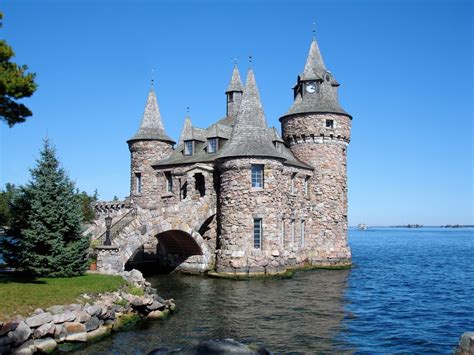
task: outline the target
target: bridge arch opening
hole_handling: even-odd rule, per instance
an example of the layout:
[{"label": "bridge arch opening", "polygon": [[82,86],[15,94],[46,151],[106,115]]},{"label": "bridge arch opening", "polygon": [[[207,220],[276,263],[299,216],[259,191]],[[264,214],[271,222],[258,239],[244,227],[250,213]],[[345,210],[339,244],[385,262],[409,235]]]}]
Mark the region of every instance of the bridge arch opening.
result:
[{"label": "bridge arch opening", "polygon": [[143,245],[136,249],[125,265],[125,270],[137,269],[141,271],[146,275],[163,274],[168,274],[180,267],[184,263],[189,262],[195,256],[203,256],[203,251],[192,235],[181,230],[169,230],[156,235],[154,240],[146,245]]}]

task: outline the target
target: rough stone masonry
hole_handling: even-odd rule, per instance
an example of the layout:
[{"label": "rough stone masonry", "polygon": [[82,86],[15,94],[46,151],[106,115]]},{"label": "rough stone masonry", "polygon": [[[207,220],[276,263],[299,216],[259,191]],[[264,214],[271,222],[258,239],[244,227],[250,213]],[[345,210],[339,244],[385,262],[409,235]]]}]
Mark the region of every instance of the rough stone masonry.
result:
[{"label": "rough stone masonry", "polygon": [[337,92],[339,84],[324,63],[317,42],[313,39],[303,71],[298,75],[293,91],[293,104],[280,119],[282,134],[267,125],[253,69],[249,69],[244,87],[236,65],[226,92],[226,115],[205,129],[195,127],[187,115],[178,143],[174,142],[165,131],[154,88],[149,93],[142,121],[136,134],[127,142],[131,153],[130,196],[122,203],[97,203],[97,221],[89,231],[102,240],[105,230],[104,217],[113,216],[113,238],[111,247],[98,248],[98,271],[113,273],[121,272],[132,263],[154,260],[185,272],[206,272],[226,276],[272,275],[303,267],[346,267],[351,265],[351,252],[347,242],[347,149],[349,144],[352,118],[339,104]]}]

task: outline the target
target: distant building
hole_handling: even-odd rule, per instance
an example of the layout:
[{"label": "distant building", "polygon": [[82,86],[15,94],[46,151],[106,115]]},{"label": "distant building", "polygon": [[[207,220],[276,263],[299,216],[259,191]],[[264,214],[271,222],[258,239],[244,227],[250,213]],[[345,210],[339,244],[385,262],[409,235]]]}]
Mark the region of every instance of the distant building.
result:
[{"label": "distant building", "polygon": [[[117,208],[112,204],[102,203],[97,205],[100,219],[114,209],[113,243],[115,250],[103,250],[99,257],[99,268],[105,271],[119,271],[128,262],[152,255],[174,267],[191,272],[213,272],[225,274],[276,274],[291,268],[311,266],[346,266],[351,264],[351,253],[347,243],[347,190],[346,163],[352,117],[339,106],[337,92],[339,84],[325,66],[317,42],[313,39],[303,71],[298,75],[293,91],[294,101],[288,111],[280,118],[282,135],[273,127],[268,127],[261,103],[253,70],[248,70],[245,87],[242,83],[237,66],[233,70],[232,77],[226,91],[226,116],[205,129],[194,127],[189,116],[185,118],[183,128],[177,144],[165,132],[154,89],[150,90],[141,124],[136,134],[127,142],[131,153],[130,197],[127,203]],[[133,217],[122,218],[132,211]]]}]

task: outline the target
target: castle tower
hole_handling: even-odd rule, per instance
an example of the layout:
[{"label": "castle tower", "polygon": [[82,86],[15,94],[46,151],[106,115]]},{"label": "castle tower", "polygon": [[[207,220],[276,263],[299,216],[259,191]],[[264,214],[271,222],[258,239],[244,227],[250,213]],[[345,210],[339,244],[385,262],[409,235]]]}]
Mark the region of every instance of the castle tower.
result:
[{"label": "castle tower", "polygon": [[234,117],[237,115],[242,99],[243,91],[243,87],[237,65],[234,65],[234,67],[231,80],[229,84],[225,93],[227,101],[226,112],[226,116],[230,117]]},{"label": "castle tower", "polygon": [[282,178],[283,163],[285,159],[275,147],[272,141],[274,133],[267,126],[256,83],[252,69],[249,69],[240,108],[235,120],[231,135],[218,158],[218,169],[220,177],[218,203],[220,232],[217,252],[216,269],[218,273],[243,274],[259,274],[274,273],[283,270],[285,266],[271,256],[273,251],[281,249],[278,235],[279,225],[280,201],[272,195],[277,191]]},{"label": "castle tower", "polygon": [[312,264],[350,264],[351,254],[347,242],[347,184],[346,167],[347,149],[350,139],[351,123],[352,117],[339,106],[337,92],[339,84],[331,73],[326,68],[317,43],[313,38],[303,72],[298,76],[294,91],[294,101],[289,111],[280,118],[283,138],[287,143],[293,153],[298,159],[314,168],[314,175],[310,184],[311,213],[315,223],[308,235],[315,239],[313,244],[317,246],[312,252],[311,259]]},{"label": "castle tower", "polygon": [[132,202],[143,208],[154,208],[154,199],[159,195],[156,174],[151,165],[156,162],[170,155],[175,143],[166,133],[163,125],[155,92],[152,87],[149,92],[142,120],[139,128],[137,132],[132,138],[127,141],[131,155],[131,160],[130,195]]}]

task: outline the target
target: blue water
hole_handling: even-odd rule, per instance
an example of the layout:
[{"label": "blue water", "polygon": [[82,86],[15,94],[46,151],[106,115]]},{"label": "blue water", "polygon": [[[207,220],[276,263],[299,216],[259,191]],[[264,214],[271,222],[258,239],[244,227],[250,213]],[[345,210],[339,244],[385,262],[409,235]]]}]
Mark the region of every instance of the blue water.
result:
[{"label": "blue water", "polygon": [[415,353],[420,354],[451,353],[463,331],[474,331],[474,229],[444,229],[436,228],[406,229],[369,229],[365,231],[349,230],[349,239],[353,254],[353,260],[357,267],[351,270],[297,272],[292,279],[237,281],[175,275],[155,277],[150,280],[164,297],[175,299],[179,311],[166,321],[144,323],[126,332],[122,332],[84,349],[82,353],[146,353],[159,347],[186,349],[202,340],[230,337],[245,343],[263,343],[273,352],[330,353]]},{"label": "blue water", "polygon": [[352,270],[345,295],[346,303],[344,309],[348,314],[342,322],[344,329],[338,336],[361,352],[385,352],[448,353],[457,342],[460,335],[467,330],[474,331],[474,229],[445,229],[437,228],[403,229],[399,228],[385,229],[351,230],[349,234],[354,261],[358,267]]}]

